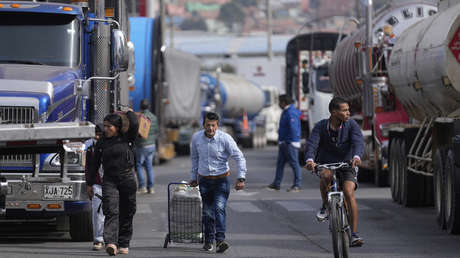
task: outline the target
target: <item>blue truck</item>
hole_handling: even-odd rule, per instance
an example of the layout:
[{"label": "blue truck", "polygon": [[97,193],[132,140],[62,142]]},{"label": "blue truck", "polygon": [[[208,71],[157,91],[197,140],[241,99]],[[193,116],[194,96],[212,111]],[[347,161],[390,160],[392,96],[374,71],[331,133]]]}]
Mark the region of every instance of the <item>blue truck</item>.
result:
[{"label": "blue truck", "polygon": [[201,103],[203,112],[211,111],[216,112],[222,117],[221,122],[220,129],[224,130],[235,138],[238,144],[248,148],[263,147],[266,145],[267,141],[265,129],[265,116],[260,113],[262,109],[271,105],[270,91],[266,91],[256,84],[236,75],[218,72],[214,73],[202,73],[201,78],[201,82],[203,91],[202,104]]},{"label": "blue truck", "polygon": [[125,1],[85,1],[71,0],[39,2],[0,1],[0,78],[0,175],[7,184],[7,198],[0,198],[5,209],[0,221],[7,224],[22,223],[32,220],[54,224],[59,229],[68,230],[73,241],[92,241],[91,205],[87,195],[85,179],[85,141],[95,136],[95,124],[101,123],[106,114],[119,110],[128,105],[129,77],[126,71],[129,65],[129,45],[125,36],[129,30]]},{"label": "blue truck", "polygon": [[135,87],[130,93],[130,100],[135,111],[139,111],[139,105],[142,99],[148,99],[152,104],[152,111],[158,118],[160,129],[160,133],[158,141],[158,157],[162,160],[168,160],[174,157],[176,153],[188,153],[192,133],[199,129],[201,93],[200,82],[200,75],[201,61],[195,56],[161,44],[160,19],[145,17],[130,17],[130,37],[135,49]]}]

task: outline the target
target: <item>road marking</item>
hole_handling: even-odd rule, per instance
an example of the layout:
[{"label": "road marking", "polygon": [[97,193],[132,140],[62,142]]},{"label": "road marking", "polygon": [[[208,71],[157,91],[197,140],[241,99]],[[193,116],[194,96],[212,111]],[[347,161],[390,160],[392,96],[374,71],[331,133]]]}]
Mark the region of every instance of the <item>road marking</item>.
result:
[{"label": "road marking", "polygon": [[368,206],[361,204],[358,203],[357,206],[358,204],[358,210],[372,210],[372,208]]},{"label": "road marking", "polygon": [[232,193],[230,194],[237,196],[252,196],[258,194],[258,192],[250,192],[243,190],[235,191],[237,190],[232,190]]},{"label": "road marking", "polygon": [[313,207],[304,202],[300,201],[276,201],[277,204],[285,208],[286,210],[291,211],[314,211],[317,209]]},{"label": "road marking", "polygon": [[228,204],[231,209],[238,212],[249,212],[253,213],[262,212],[262,210],[250,202],[229,202]]},{"label": "road marking", "polygon": [[137,204],[136,213],[139,214],[149,214],[153,213],[150,204]]}]

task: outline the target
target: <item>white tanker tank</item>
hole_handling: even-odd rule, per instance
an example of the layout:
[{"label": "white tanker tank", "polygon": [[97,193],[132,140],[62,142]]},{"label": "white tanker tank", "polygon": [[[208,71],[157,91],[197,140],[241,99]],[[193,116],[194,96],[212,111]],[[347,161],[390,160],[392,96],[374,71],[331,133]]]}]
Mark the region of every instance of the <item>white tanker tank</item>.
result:
[{"label": "white tanker tank", "polygon": [[261,87],[241,77],[235,75],[223,73],[213,74],[203,73],[201,76],[201,82],[204,95],[202,105],[203,111],[214,111],[220,113],[222,117],[221,128],[234,136],[239,143],[246,147],[262,147],[266,145],[267,140],[265,132],[265,117],[259,113],[262,109],[270,104],[269,97]]},{"label": "white tanker tank", "polygon": [[[333,55],[329,70],[331,85],[336,96],[340,96],[359,105],[363,91],[362,86],[357,84],[357,78],[362,79],[362,74],[358,52],[364,46],[366,39],[366,29],[364,25],[361,28],[351,35],[340,42],[336,48]],[[373,45],[377,45],[378,41],[377,36],[379,31],[383,30],[385,25],[392,25],[393,40],[397,39],[405,29],[418,22],[436,13],[437,7],[430,1],[399,1],[395,3],[392,2],[377,12],[373,21],[372,31],[373,35]],[[358,49],[354,44],[358,42],[362,45]]]},{"label": "white tanker tank", "polygon": [[[221,107],[225,117],[235,118],[243,116],[245,111],[250,118],[256,115],[266,106],[266,97],[262,88],[255,84],[250,82],[243,78],[232,74],[220,73],[218,79],[216,75],[204,74],[201,77],[201,82],[209,86],[207,90],[215,94],[216,82],[219,80]],[[215,95],[211,96],[215,98]]]},{"label": "white tanker tank", "polygon": [[[388,68],[390,82],[397,96],[410,116],[420,121],[427,117],[437,117],[453,115],[458,117],[460,105],[460,5],[456,5],[437,15],[426,19],[404,31],[394,46]],[[455,110],[457,114],[452,114]]]}]

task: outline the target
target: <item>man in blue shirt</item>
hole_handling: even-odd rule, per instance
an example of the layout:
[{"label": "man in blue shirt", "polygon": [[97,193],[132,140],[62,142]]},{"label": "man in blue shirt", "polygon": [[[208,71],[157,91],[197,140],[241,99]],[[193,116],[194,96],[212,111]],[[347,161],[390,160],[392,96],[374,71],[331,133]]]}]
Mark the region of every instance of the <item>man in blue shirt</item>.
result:
[{"label": "man in blue shirt", "polygon": [[205,116],[203,123],[204,129],[194,134],[192,138],[191,147],[191,152],[192,168],[190,174],[191,181],[190,182],[191,186],[195,186],[199,184],[200,192],[203,204],[203,217],[205,241],[203,248],[208,251],[212,251],[214,240],[216,240],[216,252],[221,253],[225,252],[230,246],[225,240],[226,224],[226,205],[230,191],[230,184],[228,178],[230,174],[228,163],[228,159],[231,157],[237,162],[238,172],[235,189],[240,190],[244,188],[246,170],[246,161],[242,153],[231,136],[222,131],[218,130],[219,117],[216,113],[208,112]]},{"label": "man in blue shirt", "polygon": [[[361,164],[361,160],[364,150],[364,142],[360,127],[353,119],[350,119],[350,110],[349,105],[343,98],[335,97],[329,103],[330,118],[319,121],[314,127],[307,142],[306,149],[306,165],[307,169],[314,170],[317,161],[319,164],[342,162],[351,162],[353,169]],[[343,179],[343,190],[347,206],[350,210],[352,233],[351,246],[361,246],[364,240],[357,235],[358,213],[357,204],[355,199],[354,192],[357,187],[357,172],[351,169],[342,169],[337,171]],[[325,169],[320,172],[321,183],[320,188],[323,205],[317,214],[317,220],[322,221],[328,217],[327,210],[327,194],[329,185],[332,180],[332,171]]]},{"label": "man in blue shirt", "polygon": [[300,120],[300,111],[292,104],[293,102],[291,98],[288,95],[284,94],[279,96],[279,105],[283,110],[279,124],[279,142],[277,163],[275,179],[268,187],[268,189],[275,190],[280,190],[280,186],[283,176],[285,163],[288,162],[294,173],[294,181],[292,186],[288,190],[288,192],[299,192],[300,190],[302,180],[300,167],[298,159],[298,151],[300,147],[300,135],[301,131]]}]

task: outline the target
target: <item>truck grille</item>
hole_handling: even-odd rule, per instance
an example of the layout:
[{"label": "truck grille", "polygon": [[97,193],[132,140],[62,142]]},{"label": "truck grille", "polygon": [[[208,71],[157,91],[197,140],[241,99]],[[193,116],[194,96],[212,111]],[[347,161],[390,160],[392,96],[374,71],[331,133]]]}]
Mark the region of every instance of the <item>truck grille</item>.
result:
[{"label": "truck grille", "polygon": [[3,124],[20,124],[31,123],[35,122],[35,109],[32,107],[7,106],[6,106],[0,106],[0,123]]},{"label": "truck grille", "polygon": [[[0,124],[21,124],[32,123],[37,121],[36,116],[35,107],[15,106],[0,106]],[[14,167],[19,166],[31,166],[32,160],[32,154],[24,154],[20,155],[16,154],[14,155],[0,155],[0,166],[10,166]]]}]

